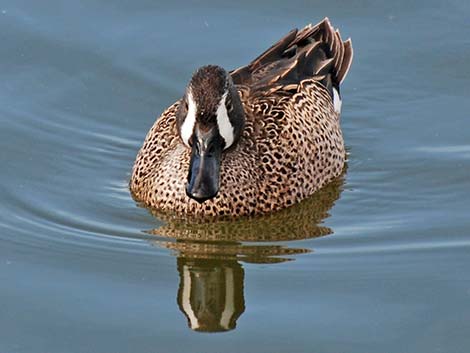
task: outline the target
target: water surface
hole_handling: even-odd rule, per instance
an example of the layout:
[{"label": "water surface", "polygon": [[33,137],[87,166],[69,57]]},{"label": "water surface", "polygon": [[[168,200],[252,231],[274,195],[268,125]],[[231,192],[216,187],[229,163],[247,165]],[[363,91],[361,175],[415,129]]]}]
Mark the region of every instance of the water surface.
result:
[{"label": "water surface", "polygon": [[[469,123],[470,99],[470,4],[466,1],[371,2],[367,1],[273,1],[268,6],[245,1],[223,4],[207,1],[161,3],[153,1],[7,1],[0,3],[0,243],[0,352],[243,352],[468,352],[470,348],[470,216],[470,134]],[[346,37],[352,37],[356,56],[341,93],[344,97],[342,124],[349,155],[347,175],[310,200],[280,214],[261,219],[209,225],[187,225],[156,217],[133,201],[127,186],[133,161],[145,135],[159,113],[180,96],[192,72],[202,64],[215,63],[230,69],[244,64],[293,27],[319,21],[327,15]],[[211,334],[196,331],[226,331]]]}]

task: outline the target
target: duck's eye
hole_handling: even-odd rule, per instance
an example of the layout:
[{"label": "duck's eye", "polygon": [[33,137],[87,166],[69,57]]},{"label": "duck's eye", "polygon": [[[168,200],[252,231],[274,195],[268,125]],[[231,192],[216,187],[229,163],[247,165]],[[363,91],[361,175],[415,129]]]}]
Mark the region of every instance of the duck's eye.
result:
[{"label": "duck's eye", "polygon": [[183,106],[185,110],[188,110],[188,101],[186,100],[183,101],[184,105]]},{"label": "duck's eye", "polygon": [[227,101],[226,105],[227,111],[231,112],[232,110],[233,112],[233,105],[231,101]]},{"label": "duck's eye", "polygon": [[194,146],[194,153],[195,151],[196,155],[200,155],[201,151],[200,153],[200,145],[197,141]]},{"label": "duck's eye", "polygon": [[208,146],[206,154],[207,153],[209,155],[213,155],[215,151],[215,148],[213,143],[212,143]]}]

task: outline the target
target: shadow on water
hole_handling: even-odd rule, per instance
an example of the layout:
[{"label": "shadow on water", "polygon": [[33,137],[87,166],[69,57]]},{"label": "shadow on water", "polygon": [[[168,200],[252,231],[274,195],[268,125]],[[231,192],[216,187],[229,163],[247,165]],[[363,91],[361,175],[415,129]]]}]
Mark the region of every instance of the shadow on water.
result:
[{"label": "shadow on water", "polygon": [[344,181],[344,175],[308,199],[296,205],[273,214],[236,220],[220,220],[204,221],[172,218],[154,211],[152,212],[166,223],[162,226],[147,232],[159,237],[151,241],[154,245],[173,250],[177,258],[177,267],[180,279],[177,301],[180,309],[187,317],[189,327],[195,331],[208,332],[218,332],[232,330],[236,327],[236,321],[245,310],[244,291],[244,270],[240,262],[266,264],[271,264],[294,260],[294,255],[312,252],[309,249],[274,243],[314,238],[334,233],[331,229],[321,225],[322,221],[329,216],[329,211],[340,196]]}]

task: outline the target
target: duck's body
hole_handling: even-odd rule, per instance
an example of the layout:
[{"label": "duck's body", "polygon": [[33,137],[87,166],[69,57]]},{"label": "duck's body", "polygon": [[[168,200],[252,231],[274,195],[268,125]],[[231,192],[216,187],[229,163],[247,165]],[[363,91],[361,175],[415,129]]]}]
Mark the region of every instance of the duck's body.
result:
[{"label": "duck's body", "polygon": [[[219,82],[212,76],[223,75],[223,69],[214,66],[202,67],[193,77],[185,97],[168,108],[156,122],[149,132],[135,162],[130,185],[135,198],[149,206],[165,211],[197,216],[239,216],[271,212],[291,205],[304,199],[341,174],[345,161],[345,148],[339,122],[340,107],[339,86],[348,71],[352,58],[351,41],[342,42],[338,31],[334,31],[327,18],[316,26],[308,26],[300,31],[294,30],[247,66],[234,70]],[[211,85],[221,90],[217,98],[211,99]],[[208,151],[194,146],[210,139]],[[207,93],[200,93],[208,86]]]}]

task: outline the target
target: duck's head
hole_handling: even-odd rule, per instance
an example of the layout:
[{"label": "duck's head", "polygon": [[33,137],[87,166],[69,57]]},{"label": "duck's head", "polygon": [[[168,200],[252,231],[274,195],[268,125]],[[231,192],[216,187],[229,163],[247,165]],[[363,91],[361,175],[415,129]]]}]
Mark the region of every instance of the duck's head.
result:
[{"label": "duck's head", "polygon": [[188,196],[201,203],[216,196],[219,190],[219,181],[221,160],[226,150],[234,146],[240,138],[244,125],[244,112],[240,97],[229,73],[220,67],[210,65],[198,69],[193,75],[179,106],[177,113],[177,121],[178,131],[182,141],[191,151],[191,156],[186,187],[186,192]]}]

